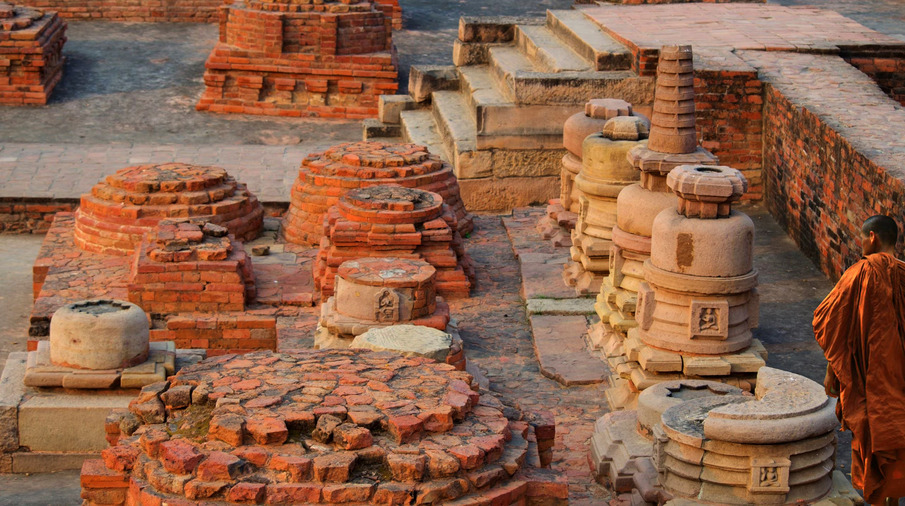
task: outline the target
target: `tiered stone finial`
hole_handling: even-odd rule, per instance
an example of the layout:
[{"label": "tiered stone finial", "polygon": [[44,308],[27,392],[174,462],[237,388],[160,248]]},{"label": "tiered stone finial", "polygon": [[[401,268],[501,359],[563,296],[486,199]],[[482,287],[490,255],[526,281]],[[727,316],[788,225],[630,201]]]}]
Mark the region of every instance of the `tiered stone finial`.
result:
[{"label": "tiered stone finial", "polygon": [[225,227],[239,240],[251,240],[258,236],[263,223],[263,208],[255,196],[248,192],[244,184],[239,184],[222,168],[171,163],[158,165],[142,165],[119,170],[94,186],[89,194],[84,194],[77,212],[74,238],[76,245],[87,251],[117,255],[131,255],[139,245],[144,235],[165,219],[199,218]]},{"label": "tiered stone finial", "polygon": [[606,100],[599,104],[595,104],[600,116],[609,117],[602,130],[586,136],[582,144],[581,172],[574,178],[574,185],[578,192],[580,208],[576,226],[571,233],[572,246],[570,250],[571,262],[566,265],[563,272],[563,278],[567,285],[575,287],[577,294],[582,295],[599,291],[603,280],[610,268],[610,257],[613,245],[613,228],[616,224],[617,197],[624,188],[638,179],[638,175],[626,158],[627,153],[636,147],[645,145],[648,126],[645,118],[622,115],[631,112],[631,107],[623,101]]},{"label": "tiered stone finial", "polygon": [[66,40],[65,33],[67,25],[55,12],[49,12],[0,1],[0,54],[4,63],[0,66],[0,105],[42,105],[46,104],[55,86],[61,80],[65,59],[62,55],[62,48]]},{"label": "tiered stone finial", "polygon": [[[176,502],[188,500],[202,504],[229,503],[408,504],[415,496],[425,503],[471,501],[510,504],[513,496],[556,506],[567,504],[567,486],[534,465],[540,455],[528,455],[529,449],[552,443],[555,427],[535,422],[511,421],[503,415],[504,405],[488,393],[475,392],[471,375],[427,358],[361,350],[321,350],[286,353],[256,352],[242,356],[228,355],[185,368],[167,382],[144,389],[126,411],[109,416],[107,426],[115,445],[82,467],[83,498],[112,497],[121,502],[151,501]],[[513,420],[533,420],[529,413],[505,407]]]},{"label": "tiered stone finial", "polygon": [[314,270],[315,285],[324,297],[334,294],[334,279],[341,264],[348,260],[372,257],[420,258],[437,269],[436,290],[445,296],[467,296],[474,279],[473,267],[465,251],[455,215],[439,194],[417,189],[398,186],[383,185],[348,191],[328,213],[322,225],[323,237]]},{"label": "tiered stone finial", "polygon": [[695,130],[695,117],[693,56],[691,46],[667,46],[661,48],[657,71],[655,98],[651,123],[649,149],[663,153],[684,154],[693,153],[698,146]]},{"label": "tiered stone finial", "polygon": [[724,166],[699,166],[685,165],[677,168],[670,172],[667,179],[667,184],[678,197],[678,206],[677,211],[685,217],[705,219],[730,216],[731,204],[740,199],[747,189],[747,181],[737,170]]},{"label": "tiered stone finial", "polygon": [[429,152],[425,147],[413,144],[398,144],[374,142],[357,142],[337,145],[323,152],[310,154],[302,162],[297,179],[291,190],[290,206],[283,221],[282,232],[286,241],[298,244],[317,245],[323,235],[323,218],[329,208],[337,203],[342,195],[349,190],[378,185],[395,184],[409,188],[417,188],[439,194],[452,210],[457,221],[457,229],[460,234],[468,234],[473,228],[473,219],[466,211],[460,196],[458,183],[454,175],[452,166]]},{"label": "tiered stone finial", "polygon": [[207,60],[204,78],[206,89],[195,108],[215,112],[301,117],[356,118],[376,117],[378,110],[378,96],[395,92],[398,87],[395,57],[392,45],[392,20],[370,0],[247,0],[222,7],[219,41]]}]

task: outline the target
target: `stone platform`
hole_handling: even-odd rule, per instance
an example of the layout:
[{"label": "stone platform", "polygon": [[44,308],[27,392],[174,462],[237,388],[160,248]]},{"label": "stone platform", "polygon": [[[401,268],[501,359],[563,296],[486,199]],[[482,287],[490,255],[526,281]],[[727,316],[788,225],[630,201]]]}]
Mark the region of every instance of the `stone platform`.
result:
[{"label": "stone platform", "polygon": [[[34,373],[36,367],[48,368],[37,365],[35,353],[14,352],[10,354],[0,378],[0,473],[23,473],[46,472],[80,468],[85,458],[96,458],[101,450],[108,446],[104,425],[105,420],[112,410],[128,408],[129,402],[139,393],[139,388],[88,389],[37,387],[25,386],[24,382],[29,372]],[[188,364],[194,363],[205,357],[202,350],[176,350],[152,343],[152,355],[156,350],[168,355],[162,363],[173,372]]]}]

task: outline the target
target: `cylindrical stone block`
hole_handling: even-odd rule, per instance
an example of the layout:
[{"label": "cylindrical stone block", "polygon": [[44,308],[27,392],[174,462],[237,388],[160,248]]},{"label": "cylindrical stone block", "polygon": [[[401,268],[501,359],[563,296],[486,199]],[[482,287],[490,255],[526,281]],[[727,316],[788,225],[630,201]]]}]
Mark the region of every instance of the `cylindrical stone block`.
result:
[{"label": "cylindrical stone block", "polygon": [[51,361],[56,365],[75,368],[100,370],[130,367],[144,362],[148,359],[149,341],[149,325],[147,317],[139,306],[123,301],[101,299],[85,301],[69,304],[56,311],[51,319],[50,330],[50,349]]}]

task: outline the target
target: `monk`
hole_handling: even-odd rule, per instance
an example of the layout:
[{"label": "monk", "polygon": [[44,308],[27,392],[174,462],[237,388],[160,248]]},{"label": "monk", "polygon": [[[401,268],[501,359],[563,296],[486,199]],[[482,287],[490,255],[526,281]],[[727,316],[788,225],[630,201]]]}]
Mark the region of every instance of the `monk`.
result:
[{"label": "monk", "polygon": [[905,264],[894,257],[898,233],[896,222],[891,217],[876,215],[866,220],[862,228],[862,259],[846,271],[832,291],[816,309],[813,322],[816,340],[824,351],[828,364],[825,386],[828,395],[840,397],[836,410],[844,428],[852,431],[852,483],[863,491],[865,500],[871,504],[898,504],[898,498],[905,495]]}]

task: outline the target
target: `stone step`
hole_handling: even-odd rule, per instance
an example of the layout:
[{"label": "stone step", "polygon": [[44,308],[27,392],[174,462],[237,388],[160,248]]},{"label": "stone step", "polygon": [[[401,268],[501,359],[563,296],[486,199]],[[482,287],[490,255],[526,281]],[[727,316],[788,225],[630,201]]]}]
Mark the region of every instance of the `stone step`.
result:
[{"label": "stone step", "polygon": [[476,144],[477,149],[499,148],[504,149],[559,149],[562,145],[562,125],[569,116],[580,110],[579,106],[537,105],[517,106],[495,78],[488,65],[459,67],[461,90],[475,124]]},{"label": "stone step", "polygon": [[432,106],[431,111],[434,121],[437,126],[437,132],[442,138],[445,150],[454,166],[457,178],[464,179],[486,177],[492,174],[490,159],[491,153],[487,152],[479,152],[476,145],[476,132],[474,116],[469,110],[469,105],[466,101],[464,93],[448,91],[437,91],[432,94]]},{"label": "stone step", "polygon": [[443,160],[450,161],[450,159],[444,148],[442,139],[438,132],[430,110],[422,109],[401,112],[400,115],[402,126],[402,137],[404,141],[426,146],[431,153],[439,155]]},{"label": "stone step", "polygon": [[585,59],[563,43],[558,38],[550,29],[544,26],[518,25],[516,32],[516,44],[519,48],[532,62],[536,70],[543,72],[558,73],[568,71],[585,71],[595,69],[590,61]]},{"label": "stone step", "polygon": [[[631,71],[565,71],[557,73],[540,72],[535,69],[531,60],[515,46],[494,46],[489,49],[490,61],[490,68],[494,77],[512,98],[515,103],[521,105],[541,104],[546,105],[572,105],[580,107],[589,99],[603,97],[620,98],[634,104],[652,103],[653,93],[653,79],[639,77]],[[644,80],[640,83],[626,83],[627,80]]]},{"label": "stone step", "polygon": [[630,70],[632,57],[630,50],[606,33],[580,10],[548,10],[546,14],[546,27],[560,39],[559,40],[584,58],[592,62],[596,70]]}]

